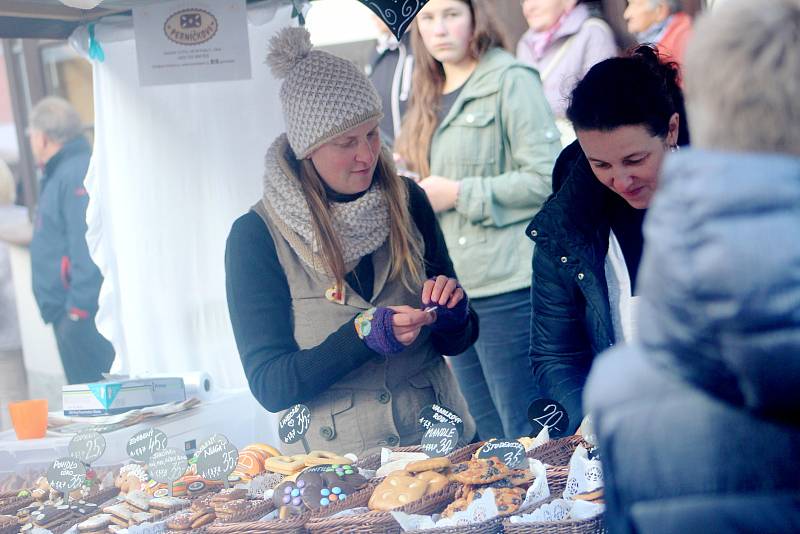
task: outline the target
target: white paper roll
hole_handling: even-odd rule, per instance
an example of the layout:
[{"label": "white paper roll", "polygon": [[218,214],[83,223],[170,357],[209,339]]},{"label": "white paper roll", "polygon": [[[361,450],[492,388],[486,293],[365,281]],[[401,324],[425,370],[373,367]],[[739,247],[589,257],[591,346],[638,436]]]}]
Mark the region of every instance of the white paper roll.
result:
[{"label": "white paper roll", "polygon": [[215,388],[213,379],[206,371],[192,371],[192,372],[176,373],[144,373],[139,377],[147,378],[179,377],[183,379],[185,389],[186,399],[194,397],[203,400],[207,400],[215,396]]}]

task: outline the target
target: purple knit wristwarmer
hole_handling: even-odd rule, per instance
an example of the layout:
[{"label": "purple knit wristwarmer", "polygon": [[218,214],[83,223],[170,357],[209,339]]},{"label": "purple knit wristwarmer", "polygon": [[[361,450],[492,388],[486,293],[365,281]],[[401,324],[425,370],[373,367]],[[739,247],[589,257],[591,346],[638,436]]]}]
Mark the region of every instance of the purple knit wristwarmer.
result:
[{"label": "purple knit wristwarmer", "polygon": [[358,314],[354,321],[356,331],[360,339],[362,339],[368,348],[380,354],[385,355],[395,354],[404,350],[405,346],[396,339],[393,328],[392,319],[395,312],[387,307],[376,307]]},{"label": "purple knit wristwarmer", "polygon": [[451,332],[459,330],[464,327],[468,319],[469,311],[469,301],[465,291],[464,298],[460,301],[452,308],[447,308],[446,305],[439,305],[436,310],[436,321],[429,327],[436,332]]}]

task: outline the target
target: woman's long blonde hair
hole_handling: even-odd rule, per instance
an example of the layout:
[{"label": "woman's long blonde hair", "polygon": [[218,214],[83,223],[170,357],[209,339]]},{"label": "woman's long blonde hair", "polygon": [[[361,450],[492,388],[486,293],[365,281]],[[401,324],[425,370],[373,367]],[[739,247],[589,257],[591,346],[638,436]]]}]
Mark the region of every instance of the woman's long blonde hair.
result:
[{"label": "woman's long blonde hair", "polygon": [[[431,141],[439,122],[438,115],[445,78],[444,70],[442,64],[434,58],[426,48],[415,20],[412,26],[412,45],[414,52],[414,64],[412,88],[410,103],[403,119],[401,131],[395,143],[395,149],[405,161],[407,167],[425,177],[430,176],[429,154]],[[473,31],[468,51],[471,57],[478,60],[489,50],[496,47],[506,48],[505,40],[497,28],[497,24],[483,0],[460,0],[469,6],[473,23]]]},{"label": "woman's long blonde hair", "polygon": [[[408,207],[408,189],[402,178],[397,175],[391,154],[382,148],[372,182],[379,185],[388,205],[390,224],[389,238],[391,263],[389,278],[393,280],[400,280],[412,292],[417,292],[424,276],[423,254],[420,240],[416,238],[412,230],[414,222],[411,218]],[[327,196],[322,179],[310,159],[300,160],[299,165],[300,184],[311,213],[314,230],[322,251],[322,255],[335,280],[337,288],[343,288],[346,268],[338,235],[334,227]]]}]

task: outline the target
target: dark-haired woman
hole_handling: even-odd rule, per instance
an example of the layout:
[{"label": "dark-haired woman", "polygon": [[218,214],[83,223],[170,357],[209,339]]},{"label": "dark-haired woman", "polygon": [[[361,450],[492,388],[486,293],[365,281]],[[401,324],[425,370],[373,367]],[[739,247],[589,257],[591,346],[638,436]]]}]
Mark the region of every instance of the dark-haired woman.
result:
[{"label": "dark-haired woman", "polygon": [[594,66],[574,89],[566,115],[575,127],[578,140],[563,150],[553,171],[554,195],[526,228],[528,235],[537,245],[533,258],[532,321],[530,353],[540,393],[564,406],[573,432],[583,419],[582,391],[595,355],[613,345],[636,338],[636,276],[643,246],[642,222],[658,183],[659,170],[665,154],[688,142],[683,98],[678,83],[678,69],[674,64],[662,64],[653,49],[642,45],[627,57],[609,59]]},{"label": "dark-haired woman", "polygon": [[532,432],[526,416],[527,405],[537,396],[527,355],[530,323],[529,299],[531,242],[519,238],[523,229],[551,192],[551,169],[560,147],[559,137],[537,73],[502,49],[503,42],[482,0],[430,0],[420,12],[413,27],[412,39],[416,58],[412,98],[396,148],[407,164],[424,178],[420,183],[437,213],[459,279],[481,319],[481,334],[472,351],[450,360],[482,437],[518,437]]}]

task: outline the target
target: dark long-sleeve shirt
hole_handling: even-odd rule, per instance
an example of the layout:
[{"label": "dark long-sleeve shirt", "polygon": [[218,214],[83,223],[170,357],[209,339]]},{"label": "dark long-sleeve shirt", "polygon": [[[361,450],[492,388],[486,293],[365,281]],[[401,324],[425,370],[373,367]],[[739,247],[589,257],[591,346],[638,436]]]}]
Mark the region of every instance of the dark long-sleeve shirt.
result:
[{"label": "dark long-sleeve shirt", "polygon": [[[315,397],[375,355],[358,337],[352,321],[347,321],[316,347],[300,350],[295,340],[292,321],[292,303],[287,279],[278,258],[274,242],[260,216],[251,210],[235,221],[228,238],[225,258],[227,298],[233,329],[243,366],[253,394],[266,409],[274,412]],[[456,277],[441,230],[425,194],[415,183],[408,181],[410,215],[425,240],[424,258],[427,277],[442,275]],[[436,350],[444,354],[459,354],[471,345],[478,337],[478,317],[471,308],[469,318],[463,330],[446,334],[432,333],[431,339]],[[349,285],[368,301],[372,296],[373,277],[371,256],[365,256],[346,279]]]}]

